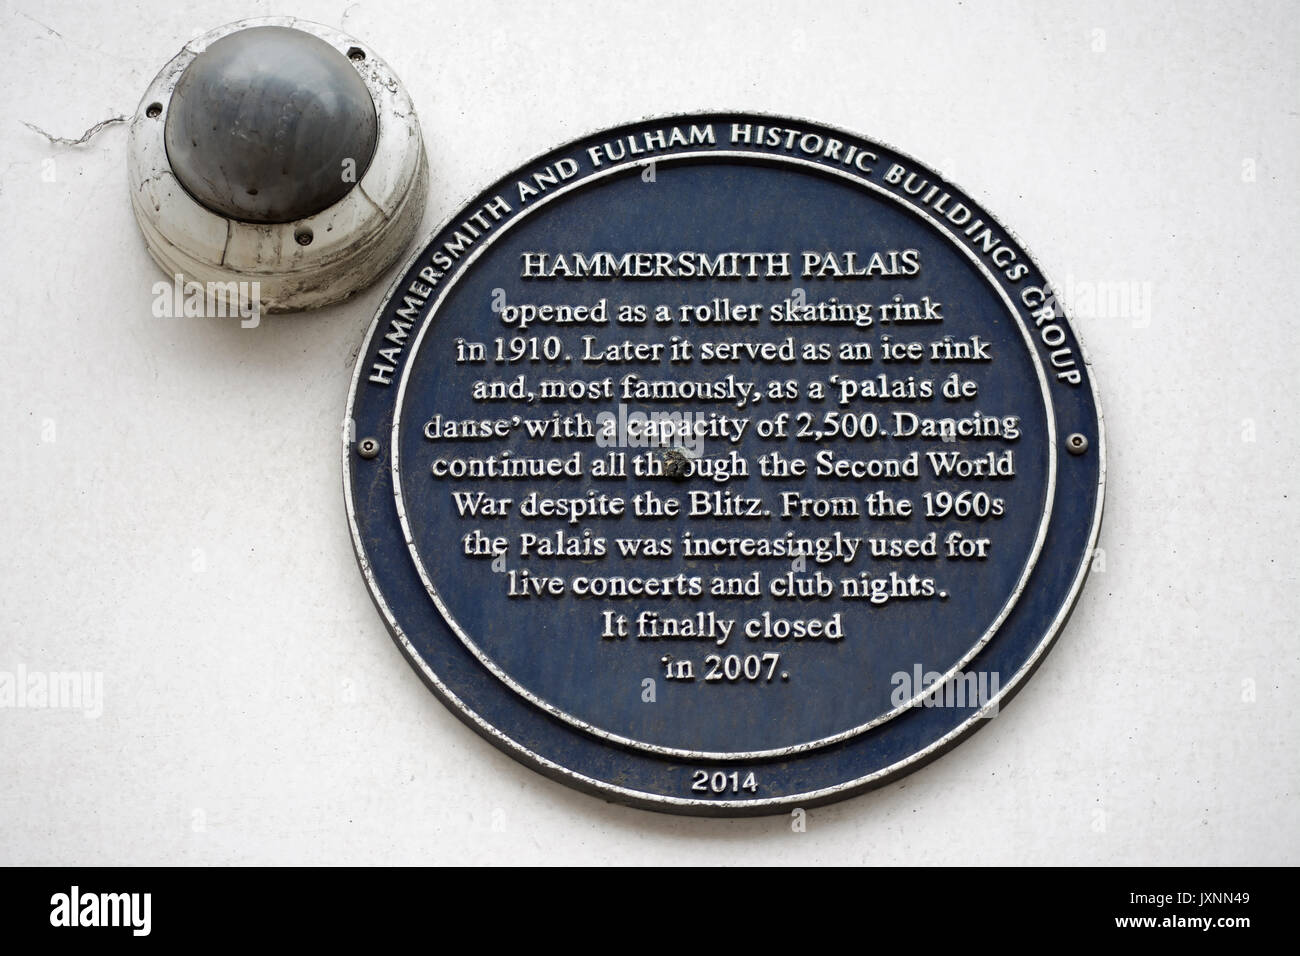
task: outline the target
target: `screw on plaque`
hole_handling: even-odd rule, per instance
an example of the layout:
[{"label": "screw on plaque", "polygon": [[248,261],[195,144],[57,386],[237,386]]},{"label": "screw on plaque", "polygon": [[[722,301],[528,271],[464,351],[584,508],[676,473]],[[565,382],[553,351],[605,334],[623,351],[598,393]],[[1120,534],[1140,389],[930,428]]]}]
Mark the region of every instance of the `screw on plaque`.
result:
[{"label": "screw on plaque", "polygon": [[1067,449],[1071,454],[1078,455],[1082,455],[1088,450],[1089,444],[1088,439],[1081,433],[1073,433],[1067,438],[1066,443]]},{"label": "screw on plaque", "polygon": [[360,440],[357,444],[357,451],[361,458],[368,459],[373,459],[377,457],[379,453],[380,447],[378,440],[372,437],[368,437]]}]

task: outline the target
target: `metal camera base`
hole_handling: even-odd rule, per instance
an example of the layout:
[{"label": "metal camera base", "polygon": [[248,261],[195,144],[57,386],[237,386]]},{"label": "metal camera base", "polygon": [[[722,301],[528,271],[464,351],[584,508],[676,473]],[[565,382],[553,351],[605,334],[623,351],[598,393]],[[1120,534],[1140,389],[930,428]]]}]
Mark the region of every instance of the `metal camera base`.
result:
[{"label": "metal camera base", "polygon": [[[418,121],[410,96],[389,67],[365,44],[333,28],[289,17],[262,17],[227,24],[191,40],[153,79],[130,123],[128,171],[132,207],[151,256],[167,274],[217,290],[235,288],[226,284],[258,282],[257,299],[262,312],[285,312],[317,308],[345,298],[376,280],[406,249],[422,220],[428,183],[427,163]],[[175,87],[188,66],[213,42],[237,31],[256,26],[286,26],[319,37],[352,61],[374,102],[378,124],[376,147],[368,167],[342,199],[318,213],[292,222],[263,224],[230,219],[201,204],[181,185],[171,167],[164,139],[167,113]]]}]

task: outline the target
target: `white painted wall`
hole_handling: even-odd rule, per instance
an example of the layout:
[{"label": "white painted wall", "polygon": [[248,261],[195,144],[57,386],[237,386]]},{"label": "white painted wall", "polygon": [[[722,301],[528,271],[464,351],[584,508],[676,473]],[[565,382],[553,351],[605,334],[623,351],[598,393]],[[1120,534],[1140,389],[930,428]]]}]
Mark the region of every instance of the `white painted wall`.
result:
[{"label": "white painted wall", "polygon": [[[16,0],[0,9],[10,68],[0,108],[0,308],[5,334],[0,350],[0,490],[6,546],[0,559],[0,670],[103,672],[103,716],[34,709],[0,709],[0,863],[418,862],[1300,863],[1297,421],[1296,417],[1299,34],[1288,6],[1138,3],[841,4],[362,2],[88,4]],[[293,12],[349,31],[379,50],[409,86],[424,126],[433,172],[426,232],[486,183],[556,143],[640,116],[720,106],[803,115],[891,143],[951,176],[1019,235],[1068,297],[1101,384],[1110,447],[1104,571],[1093,576],[1065,636],[1024,692],[988,727],[927,769],[872,794],[810,813],[807,833],[791,834],[787,817],[732,821],[681,819],[611,806],[546,780],[493,749],[442,709],[391,644],[356,570],[343,513],[336,442],[355,351],[387,282],[314,316],[268,317],[254,330],[212,320],[154,318],[151,285],[160,279],[130,218],[123,126],[107,128],[83,147],[55,147],[22,123],[73,138],[102,118],[132,112],[150,79],[188,37],[230,19]],[[1080,297],[1095,282],[1138,284],[1138,314],[1100,314]]]}]

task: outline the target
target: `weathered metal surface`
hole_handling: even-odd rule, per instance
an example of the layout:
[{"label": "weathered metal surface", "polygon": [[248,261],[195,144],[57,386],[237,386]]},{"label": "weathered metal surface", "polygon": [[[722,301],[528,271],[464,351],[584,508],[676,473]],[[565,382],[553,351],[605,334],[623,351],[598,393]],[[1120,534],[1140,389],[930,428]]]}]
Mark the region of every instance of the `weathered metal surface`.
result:
[{"label": "weathered metal surface", "polygon": [[[150,253],[166,275],[197,285],[219,300],[237,287],[241,298],[252,297],[261,312],[283,312],[316,308],[346,298],[377,279],[407,248],[423,216],[429,176],[420,125],[409,95],[392,70],[367,45],[333,28],[290,17],[263,17],[230,23],[193,39],[158,74],[147,89],[129,126],[128,179],[132,208]],[[202,122],[209,96],[173,98],[189,69],[211,48],[242,33],[268,30],[295,32],[329,47],[336,58],[331,75],[341,66],[351,71],[369,98],[376,127],[372,146],[364,127],[326,146],[327,129],[359,110],[355,101],[332,118],[321,116],[296,126],[308,138],[298,146],[260,148],[254,168],[225,168],[230,137],[238,138],[234,125],[259,118],[245,115],[233,97],[227,109],[208,116],[218,127],[210,139],[190,139],[205,155],[177,157],[189,168],[190,181],[183,184],[169,157],[168,130],[175,150],[177,136]],[[274,160],[293,161],[269,171],[289,170],[282,179],[247,178]],[[172,108],[197,110],[195,116],[174,120]],[[293,93],[291,78],[276,88],[283,94]],[[194,179],[209,176],[208,190],[196,188]]]},{"label": "weathered metal surface", "polygon": [[[422,678],[469,724],[516,757],[565,782],[634,805],[692,814],[763,813],[838,799],[915,769],[996,713],[1050,648],[1082,587],[1101,518],[1104,446],[1094,384],[1081,348],[1041,274],[1017,241],[962,192],[894,149],[812,123],[760,115],[702,114],[635,123],[560,147],[491,186],[434,236],[395,284],[358,358],[345,441],[346,498],[360,564],[389,629]],[[690,429],[670,448],[647,440],[644,425]],[[355,436],[381,436],[380,448],[357,448]]]},{"label": "weathered metal surface", "polygon": [[165,143],[171,167],[188,192],[208,208],[235,220],[260,223],[288,223],[315,215],[342,199],[364,174],[374,153],[377,137],[375,102],[345,53],[305,31],[279,26],[259,26],[237,31],[215,41],[187,66],[173,92],[165,123]]}]

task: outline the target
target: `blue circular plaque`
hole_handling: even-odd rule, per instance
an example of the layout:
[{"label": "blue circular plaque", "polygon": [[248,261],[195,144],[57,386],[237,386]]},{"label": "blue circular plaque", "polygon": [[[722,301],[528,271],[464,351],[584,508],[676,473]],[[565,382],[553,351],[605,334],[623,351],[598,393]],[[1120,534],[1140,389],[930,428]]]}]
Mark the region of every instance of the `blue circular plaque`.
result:
[{"label": "blue circular plaque", "polygon": [[442,226],[394,284],[360,351],[346,418],[344,484],[354,544],[369,589],[395,640],[421,677],[457,715],[498,747],[553,778],[613,800],[683,814],[760,814],[816,805],[870,788],[923,765],[1000,711],[1059,635],[1088,573],[1103,511],[1104,441],[1095,384],[1084,352],[1049,285],[1017,240],[966,194],[911,158],[865,138],[805,121],[755,114],[702,114],[655,119],[599,133],[554,150],[492,185]]}]

